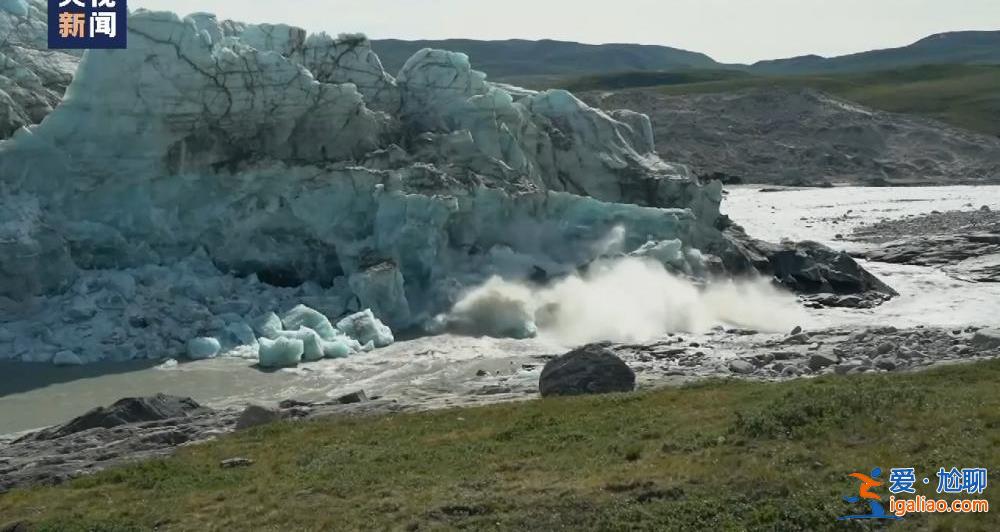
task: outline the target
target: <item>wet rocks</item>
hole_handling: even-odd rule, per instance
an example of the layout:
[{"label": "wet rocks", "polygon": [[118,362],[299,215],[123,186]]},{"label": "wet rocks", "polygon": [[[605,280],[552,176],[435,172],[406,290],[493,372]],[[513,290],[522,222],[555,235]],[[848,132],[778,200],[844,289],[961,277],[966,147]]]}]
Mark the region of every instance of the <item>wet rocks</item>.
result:
[{"label": "wet rocks", "polygon": [[811,303],[818,306],[843,306],[857,308],[868,308],[876,306],[896,296],[897,292],[865,269],[845,252],[839,252],[819,243],[810,241],[796,242],[787,241],[777,244],[751,239],[739,226],[731,226],[725,230],[725,235],[741,252],[741,256],[750,262],[749,267],[758,272],[773,275],[775,282],[794,292],[808,296]]},{"label": "wet rocks", "polygon": [[840,358],[835,355],[823,353],[818,353],[810,356],[808,360],[808,368],[813,371],[818,371],[829,366],[836,365]]},{"label": "wet rocks", "polygon": [[880,355],[884,355],[896,351],[897,347],[894,343],[890,342],[884,342],[877,345],[876,352]]},{"label": "wet rocks", "polygon": [[539,391],[543,397],[555,396],[597,394],[634,391],[636,374],[618,357],[603,344],[591,344],[572,351],[548,362],[543,369],[539,383]]},{"label": "wet rocks", "polygon": [[750,374],[755,370],[755,366],[752,364],[743,360],[736,360],[730,362],[728,367],[733,373],[742,374]]},{"label": "wet rocks", "polygon": [[363,390],[359,390],[345,395],[338,398],[337,401],[340,404],[352,404],[361,403],[369,401],[369,399],[366,394]]},{"label": "wet rocks", "polygon": [[994,234],[1000,231],[1000,212],[991,211],[987,208],[974,211],[958,211],[938,212],[882,221],[858,227],[853,230],[851,237],[854,240],[877,243],[891,242],[914,237],[929,238],[940,236],[964,234],[968,235],[981,234]]},{"label": "wet rocks", "polygon": [[190,398],[184,398],[162,394],[149,397],[125,398],[108,407],[99,407],[65,424],[38,432],[30,437],[39,440],[51,440],[97,428],[113,428],[123,425],[187,417],[206,411],[203,407]]},{"label": "wet rocks", "polygon": [[940,212],[894,220],[888,220],[855,229],[852,238],[856,240],[881,244],[879,248],[862,253],[863,257],[873,261],[924,266],[940,266],[955,277],[978,282],[1000,282],[1000,212],[980,209],[976,211],[960,211]]},{"label": "wet rocks", "polygon": [[811,334],[807,333],[804,333],[800,331],[800,332],[790,335],[785,341],[785,343],[792,344],[806,344],[810,343]]},{"label": "wet rocks", "polygon": [[996,349],[1000,348],[1000,329],[982,329],[975,333],[971,341],[971,345],[980,349]]},{"label": "wet rocks", "polygon": [[[977,348],[971,329],[954,332],[936,328],[897,329],[893,327],[883,327],[857,331],[844,331],[834,330],[817,332],[812,338],[817,341],[818,347],[810,352],[803,367],[808,373],[817,374],[833,371],[838,374],[846,374],[870,371],[899,371],[946,361],[965,360],[998,355],[997,348],[985,347],[988,342]],[[776,376],[788,366],[795,365],[806,356],[789,351],[784,356],[786,363],[779,368],[771,367],[771,375]],[[787,345],[796,343],[789,338],[778,343]]]},{"label": "wet rocks", "polygon": [[863,253],[862,256],[873,261],[924,266],[943,266],[945,270],[960,278],[980,282],[1000,282],[1000,234],[961,234],[921,238],[906,239],[885,244],[881,248]]},{"label": "wet rocks", "polygon": [[889,295],[870,291],[859,295],[850,295],[842,296],[834,294],[821,294],[805,296],[802,299],[804,305],[811,308],[823,308],[828,307],[862,309],[868,309],[876,307],[881,304],[890,299]]},{"label": "wet rocks", "polygon": [[806,241],[793,244],[786,243],[772,253],[768,258],[775,277],[784,285],[800,293],[862,294],[873,291],[887,295],[896,295],[895,291],[866,271],[845,253],[836,251],[815,242]]},{"label": "wet rocks", "polygon": [[192,409],[193,401],[181,400],[177,410],[170,406],[168,401],[155,398],[123,400],[110,407],[97,409],[64,425],[36,432],[8,443],[0,443],[0,453],[7,461],[0,476],[0,493],[16,487],[44,484],[56,484],[110,467],[136,461],[165,455],[178,446],[209,439],[232,430],[235,413],[199,407]]},{"label": "wet rocks", "polygon": [[974,334],[981,331],[973,327],[954,331],[938,328],[919,327],[904,329],[892,327],[875,327],[860,330],[853,328],[820,329],[789,336],[763,335],[759,338],[719,332],[711,336],[710,341],[702,342],[706,350],[672,357],[651,356],[661,350],[660,344],[614,346],[615,352],[637,372],[643,384],[655,385],[664,381],[677,382],[716,377],[733,377],[769,380],[780,380],[805,376],[838,375],[852,375],[857,373],[906,371],[946,363],[975,360],[1000,356],[1000,349],[984,338],[996,338],[995,333],[987,332],[979,336],[985,340],[973,342]]},{"label": "wet rocks", "polygon": [[273,409],[258,405],[249,405],[243,411],[236,423],[235,430],[244,430],[281,421],[283,417],[281,412],[277,409]]},{"label": "wet rocks", "polygon": [[893,357],[882,356],[874,359],[874,363],[875,367],[888,371],[892,371],[896,369],[898,365],[897,361]]},{"label": "wet rocks", "polygon": [[[99,408],[64,425],[32,433],[12,441],[0,440],[0,494],[13,488],[44,484],[55,484],[122,464],[167,455],[179,446],[195,444],[235,431],[239,420],[243,426],[273,422],[278,419],[300,420],[351,415],[373,415],[396,412],[406,408],[393,401],[371,400],[361,403],[343,404],[333,401],[322,403],[290,402],[278,409],[252,406],[244,410],[219,410],[200,406],[192,400],[167,396],[156,396],[147,398],[125,399],[109,407]],[[244,467],[253,463],[240,456],[220,463],[220,467]]]},{"label": "wet rocks", "polygon": [[834,366],[834,373],[841,375],[846,375],[861,372],[863,369],[871,366],[871,362],[863,360],[853,360],[847,362],[841,363]]}]

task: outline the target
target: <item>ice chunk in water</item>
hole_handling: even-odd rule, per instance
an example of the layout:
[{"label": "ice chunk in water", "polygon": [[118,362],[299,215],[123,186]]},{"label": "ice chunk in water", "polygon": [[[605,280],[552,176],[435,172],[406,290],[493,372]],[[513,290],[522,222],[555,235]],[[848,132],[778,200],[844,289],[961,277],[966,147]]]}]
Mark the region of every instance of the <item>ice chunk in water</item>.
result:
[{"label": "ice chunk in water", "polygon": [[316,361],[325,358],[324,341],[317,332],[307,327],[301,327],[297,330],[293,331],[284,331],[279,334],[281,338],[287,338],[299,340],[303,343],[303,351],[301,359],[304,361]]},{"label": "ice chunk in water", "polygon": [[254,329],[259,336],[264,338],[273,339],[277,338],[283,329],[282,321],[280,319],[275,313],[271,312],[258,318],[254,323]]},{"label": "ice chunk in water", "polygon": [[280,337],[273,340],[266,338],[261,338],[258,352],[259,358],[259,365],[264,368],[278,368],[295,366],[301,361],[304,351],[304,344],[302,340],[291,338]]},{"label": "ice chunk in water", "polygon": [[386,261],[350,276],[349,283],[351,290],[356,294],[362,305],[369,308],[380,317],[393,326],[405,325],[411,321],[411,313],[404,286],[404,279],[398,267],[393,263]]},{"label": "ice chunk in water", "polygon": [[238,345],[255,346],[257,345],[257,340],[253,330],[248,324],[242,321],[234,321],[226,325],[226,331],[230,336]]},{"label": "ice chunk in water", "polygon": [[314,331],[324,340],[334,340],[338,334],[327,317],[315,310],[304,305],[298,305],[285,314],[282,320],[285,329],[293,331],[304,327]]},{"label": "ice chunk in water", "polygon": [[187,349],[188,357],[193,360],[201,360],[215,358],[221,350],[220,342],[216,338],[208,337],[191,339],[187,344]]},{"label": "ice chunk in water", "polygon": [[337,323],[337,328],[352,338],[363,344],[373,343],[374,347],[380,348],[388,346],[394,343],[394,337],[391,329],[376,318],[369,308],[364,311],[354,314],[343,319]]},{"label": "ice chunk in water", "polygon": [[342,336],[340,339],[331,341],[324,342],[324,354],[326,358],[344,358],[357,351],[361,350],[360,344],[355,350],[349,342],[358,343]]},{"label": "ice chunk in water", "polygon": [[62,351],[57,353],[53,359],[53,364],[57,366],[75,366],[82,365],[83,362],[78,355],[71,351]]}]

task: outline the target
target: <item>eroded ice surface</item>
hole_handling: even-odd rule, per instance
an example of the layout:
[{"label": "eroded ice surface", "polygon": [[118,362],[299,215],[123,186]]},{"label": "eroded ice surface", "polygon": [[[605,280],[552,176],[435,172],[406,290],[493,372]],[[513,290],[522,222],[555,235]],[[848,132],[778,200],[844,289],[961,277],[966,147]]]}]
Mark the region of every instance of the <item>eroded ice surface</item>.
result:
[{"label": "eroded ice surface", "polygon": [[40,122],[58,104],[76,69],[81,51],[61,50],[49,50],[47,45],[46,2],[42,0],[0,0],[0,139],[7,138],[19,128]]}]

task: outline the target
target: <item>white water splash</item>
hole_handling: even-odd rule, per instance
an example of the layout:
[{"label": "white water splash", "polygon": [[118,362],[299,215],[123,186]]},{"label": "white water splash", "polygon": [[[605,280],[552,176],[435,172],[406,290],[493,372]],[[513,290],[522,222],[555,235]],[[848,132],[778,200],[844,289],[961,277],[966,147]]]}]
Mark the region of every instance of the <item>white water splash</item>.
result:
[{"label": "white water splash", "polygon": [[534,286],[495,277],[467,293],[444,320],[453,328],[467,334],[522,337],[535,334],[569,346],[596,341],[641,342],[672,332],[702,333],[717,325],[750,328],[765,332],[782,332],[809,320],[792,295],[774,287],[765,280],[721,281],[700,287],[686,279],[673,275],[655,261],[631,257],[594,262],[585,274],[572,275],[547,286]]}]

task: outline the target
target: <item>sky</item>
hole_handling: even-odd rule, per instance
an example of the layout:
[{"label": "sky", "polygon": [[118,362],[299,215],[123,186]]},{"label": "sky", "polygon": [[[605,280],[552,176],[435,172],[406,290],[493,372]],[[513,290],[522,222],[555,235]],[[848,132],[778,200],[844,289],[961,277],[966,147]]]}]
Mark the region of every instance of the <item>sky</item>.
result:
[{"label": "sky", "polygon": [[931,34],[961,30],[1000,30],[1000,0],[545,0],[500,0],[492,10],[484,0],[129,0],[129,7],[174,11],[184,15],[194,12],[213,12],[221,17],[250,22],[284,23],[333,34],[361,32],[372,38],[427,39],[458,38],[488,39],[552,39],[596,43],[620,42],[665,45],[705,53],[722,62],[739,63],[809,54],[829,56],[906,45]]}]

